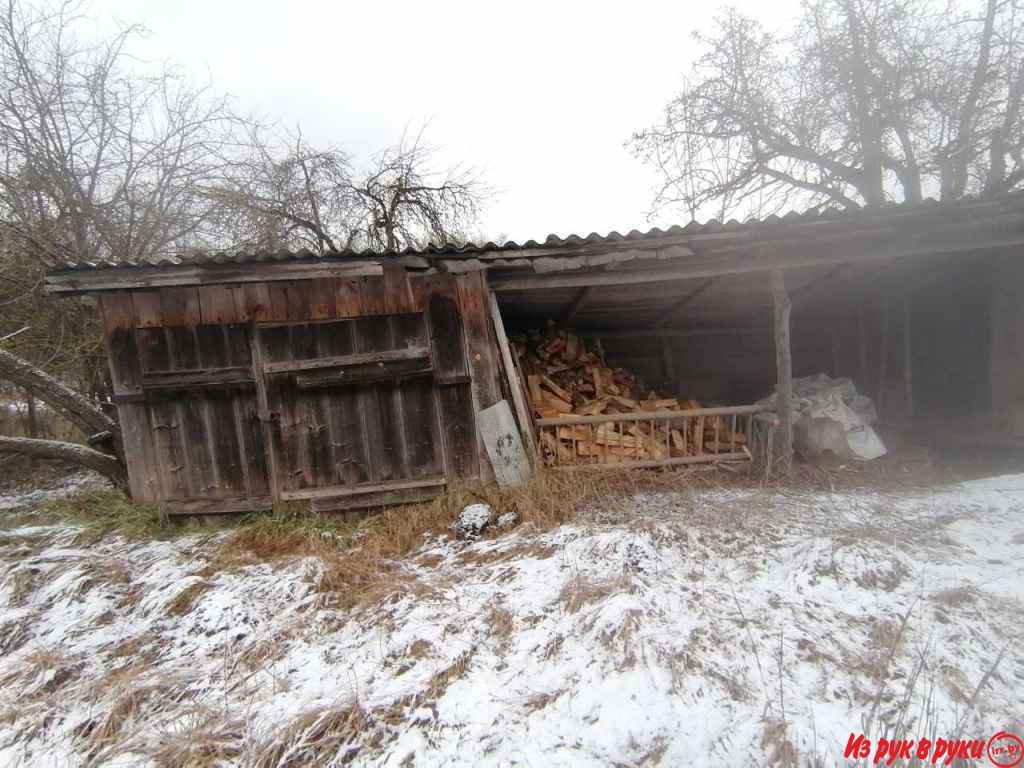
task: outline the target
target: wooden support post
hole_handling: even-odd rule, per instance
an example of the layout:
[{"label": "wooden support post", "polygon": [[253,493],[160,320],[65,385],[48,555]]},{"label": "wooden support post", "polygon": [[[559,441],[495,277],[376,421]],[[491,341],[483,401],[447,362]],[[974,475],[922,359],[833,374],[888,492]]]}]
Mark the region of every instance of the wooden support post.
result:
[{"label": "wooden support post", "polygon": [[771,275],[774,309],[774,324],[777,377],[777,410],[780,423],[779,427],[776,460],[779,471],[783,473],[788,472],[792,464],[793,450],[792,366],[792,360],[790,338],[790,325],[791,303],[785,286],[784,273],[780,270],[772,270]]},{"label": "wooden support post", "polygon": [[883,298],[882,321],[880,345],[879,373],[877,390],[876,391],[876,404],[878,416],[881,419],[884,407],[886,382],[887,378],[888,345],[889,333],[889,303],[888,298]]},{"label": "wooden support post", "polygon": [[868,386],[867,340],[866,337],[866,326],[865,311],[862,305],[857,309],[859,353],[860,379],[859,383],[863,391],[867,392]]},{"label": "wooden support post", "polygon": [[537,453],[537,444],[534,438],[532,417],[524,393],[523,384],[519,375],[505,331],[496,295],[488,290],[490,314],[505,373],[509,391],[511,395],[523,442],[531,464],[535,464]]},{"label": "wooden support post", "polygon": [[839,339],[838,320],[837,320],[830,334],[832,365],[832,372],[833,378],[839,378],[840,360],[840,352]]},{"label": "wooden support post", "polygon": [[914,415],[914,403],[912,369],[911,309],[910,296],[903,296],[903,367],[907,419],[912,419]]}]

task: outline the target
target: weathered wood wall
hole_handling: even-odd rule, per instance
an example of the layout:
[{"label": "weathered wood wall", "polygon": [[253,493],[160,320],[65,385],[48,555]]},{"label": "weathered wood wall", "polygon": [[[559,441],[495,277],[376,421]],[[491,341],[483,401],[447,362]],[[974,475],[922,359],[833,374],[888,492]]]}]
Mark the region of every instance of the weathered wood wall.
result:
[{"label": "weathered wood wall", "polygon": [[498,356],[487,308],[487,288],[480,274],[415,276],[389,266],[381,276],[166,288],[100,294],[114,393],[126,442],[132,493],[139,500],[169,502],[176,511],[195,513],[267,508],[275,501],[309,501],[314,509],[350,508],[424,498],[453,478],[489,477],[490,468],[476,429],[476,413],[502,399]]}]

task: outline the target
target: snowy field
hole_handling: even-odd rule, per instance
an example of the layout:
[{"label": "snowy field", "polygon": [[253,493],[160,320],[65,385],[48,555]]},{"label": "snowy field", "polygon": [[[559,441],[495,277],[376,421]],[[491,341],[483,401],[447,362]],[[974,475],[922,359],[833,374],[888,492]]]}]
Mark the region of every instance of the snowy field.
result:
[{"label": "snowy field", "polygon": [[1024,734],[1024,588],[1020,574],[1024,541],[1024,474],[910,493],[729,490],[636,496],[629,522],[596,520],[540,534],[520,530],[474,543],[434,539],[402,566],[394,594],[354,611],[342,612],[313,587],[324,564],[314,557],[221,571],[209,567],[217,536],[135,544],[110,537],[84,546],[73,527],[29,521],[0,529],[0,766],[134,765],[627,766],[853,765],[842,756],[851,731],[877,737],[988,738],[1000,729]]}]

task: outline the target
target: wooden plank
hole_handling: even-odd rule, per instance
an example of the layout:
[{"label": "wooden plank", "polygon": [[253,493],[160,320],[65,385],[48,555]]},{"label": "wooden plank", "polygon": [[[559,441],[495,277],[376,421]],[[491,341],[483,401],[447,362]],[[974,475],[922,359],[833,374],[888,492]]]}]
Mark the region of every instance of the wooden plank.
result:
[{"label": "wooden plank", "polygon": [[914,416],[914,401],[912,353],[911,320],[911,305],[909,296],[905,295],[903,299],[903,357],[904,393],[907,417],[911,420]]},{"label": "wooden plank", "polygon": [[[112,385],[115,395],[138,395],[141,391],[142,365],[137,343],[135,327],[137,321],[133,299],[128,293],[104,295],[99,301]],[[120,448],[123,454],[129,479],[129,489],[133,499],[140,502],[153,501],[160,497],[161,489],[158,463],[147,411],[143,404],[118,403],[117,407],[121,436]]]},{"label": "wooden plank", "polygon": [[791,303],[786,290],[784,276],[782,270],[772,270],[771,281],[773,295],[775,330],[777,411],[779,418],[778,447],[774,454],[779,472],[786,473],[791,469],[793,457],[792,360],[790,339],[790,323]]},{"label": "wooden plank", "polygon": [[46,288],[48,292],[66,294],[149,288],[271,282],[291,280],[316,280],[383,275],[381,263],[350,260],[335,262],[321,261],[306,263],[251,263],[232,265],[175,265],[163,267],[133,267],[92,270],[76,270],[47,275]]},{"label": "wooden plank", "polygon": [[390,314],[396,314],[407,313],[415,311],[412,293],[406,278],[406,271],[398,265],[384,265],[383,282],[384,286],[386,311]]},{"label": "wooden plank", "polygon": [[421,346],[402,349],[388,349],[376,351],[355,353],[350,355],[308,359],[291,360],[265,364],[264,369],[267,374],[293,373],[301,371],[316,370],[328,368],[341,368],[352,366],[387,363],[407,360],[424,359],[430,357],[430,350],[426,347]]},{"label": "wooden plank", "polygon": [[322,499],[336,497],[343,497],[383,491],[391,491],[418,488],[443,486],[447,484],[447,478],[440,476],[429,478],[422,478],[389,482],[364,484],[351,486],[339,486],[305,489],[283,493],[283,500]]},{"label": "wooden plank", "polygon": [[443,493],[443,486],[406,489],[395,491],[380,491],[372,493],[326,499],[315,499],[310,502],[311,511],[315,514],[324,514],[389,507],[401,505],[426,502],[435,499]]},{"label": "wooden plank", "polygon": [[[316,486],[322,469],[321,449],[324,442],[317,439],[321,423],[317,411],[315,396],[298,391],[290,378],[281,378],[279,383],[277,407],[280,414],[279,425],[286,453],[285,470],[283,480],[285,490]],[[307,359],[316,358],[316,330],[307,323],[292,323],[287,326],[287,349],[280,352],[293,359]]]},{"label": "wooden plank", "polygon": [[227,285],[215,285],[211,286],[200,286],[198,289],[201,323],[215,325],[238,322],[240,316],[235,301],[235,291],[233,286]]},{"label": "wooden plank", "polygon": [[266,319],[270,321],[287,321],[289,317],[288,288],[291,282],[280,282],[267,285],[269,300],[269,308]]},{"label": "wooden plank", "polygon": [[138,291],[132,293],[132,298],[136,327],[143,328],[158,327],[162,325],[162,303],[159,291]]},{"label": "wooden plank", "polygon": [[256,385],[257,418],[261,424],[262,442],[267,460],[269,493],[274,503],[281,500],[280,463],[280,442],[271,423],[269,403],[269,394],[266,380],[262,370],[263,361],[262,339],[255,323],[250,325],[250,338],[253,369]]},{"label": "wooden plank", "polygon": [[533,432],[531,412],[506,334],[497,299],[493,293],[488,293],[490,313],[499,352],[503,365],[508,390],[512,398],[521,436],[531,464],[535,464],[537,453],[537,446]]},{"label": "wooden plank", "polygon": [[271,510],[273,506],[273,499],[267,495],[252,495],[254,496],[220,499],[177,501],[172,501],[161,504],[161,508],[170,516],[235,514]]},{"label": "wooden plank", "polygon": [[[476,415],[502,400],[502,395],[498,363],[490,328],[489,308],[487,304],[488,290],[481,271],[456,276],[456,283],[465,336],[465,351],[471,372],[471,390],[474,406]],[[478,462],[483,482],[490,481],[493,477],[492,465],[488,458],[488,450],[478,429]]]},{"label": "wooden plank", "polygon": [[[390,392],[385,393],[380,385],[372,385],[357,388],[357,395],[367,448],[370,476],[373,481],[393,480],[400,466],[398,453],[400,446],[397,436],[397,428],[391,409]],[[392,337],[389,320],[386,316],[369,316],[355,320],[355,353],[353,357],[394,351],[389,349]]]},{"label": "wooden plank", "polygon": [[406,379],[428,377],[433,378],[434,370],[428,359],[424,359],[396,361],[359,366],[350,366],[343,369],[332,369],[296,374],[296,385],[301,389],[309,389],[329,387],[344,387],[380,383],[388,383],[395,384]]},{"label": "wooden plank", "polygon": [[274,319],[271,309],[270,291],[268,285],[264,283],[249,283],[234,287],[235,303],[239,313],[239,321],[253,321],[262,322]]},{"label": "wooden plank", "polygon": [[198,289],[194,287],[190,288],[165,288],[160,291],[161,299],[162,323],[165,327],[198,325],[201,320],[201,316]]},{"label": "wooden plank", "polygon": [[755,414],[772,410],[770,406],[756,405],[745,405],[692,409],[673,411],[640,411],[633,413],[608,415],[604,414],[589,416],[573,416],[536,419],[537,426],[569,426],[581,424],[598,424],[612,422],[622,422],[627,423],[653,421],[670,421],[689,418]]},{"label": "wooden plank", "polygon": [[172,371],[156,371],[143,374],[142,383],[145,390],[173,390],[236,386],[253,386],[255,381],[250,367],[228,366],[220,368]]},{"label": "wooden plank", "polygon": [[352,318],[362,315],[362,301],[360,281],[355,279],[340,279],[334,280],[335,296],[335,316],[339,318]]},{"label": "wooden plank", "polygon": [[481,272],[457,276],[457,282],[461,313],[465,331],[466,345],[478,410],[486,409],[500,401],[502,396],[495,346],[491,333],[491,322],[489,302],[489,293]]},{"label": "wooden plank", "polygon": [[717,454],[705,454],[696,456],[676,457],[654,460],[646,460],[564,465],[553,465],[552,469],[597,470],[610,470],[633,469],[700,464],[742,462],[750,462],[750,454],[745,452],[728,452]]},{"label": "wooden plank", "polygon": [[479,477],[479,454],[477,448],[478,442],[474,408],[469,386],[448,386],[437,389],[442,419],[442,428],[446,451],[446,455],[449,465],[448,469],[453,477],[464,478]]},{"label": "wooden plank", "polygon": [[[331,443],[334,474],[334,484],[349,485],[368,482],[370,478],[369,466],[363,421],[361,417],[357,389],[345,388],[327,393],[327,436]],[[331,324],[332,330],[328,333],[320,333],[318,337],[318,354],[323,357],[333,356],[337,357],[351,355],[355,346],[354,336],[355,324],[350,322]]]},{"label": "wooden plank", "polygon": [[[437,387],[436,394],[442,431],[447,474],[452,477],[478,477],[480,455],[471,387],[463,385]],[[432,355],[438,379],[468,375],[462,321],[458,303],[457,285],[452,275],[437,275],[430,280],[429,319]]]},{"label": "wooden plank", "polygon": [[365,277],[360,279],[360,289],[362,312],[365,316],[388,314],[387,297],[387,287],[382,275],[381,277]]},{"label": "wooden plank", "polygon": [[310,304],[308,318],[316,320],[331,319],[337,317],[335,287],[335,280],[318,280],[309,282],[309,300]]},{"label": "wooden plank", "polygon": [[465,375],[471,373],[466,363],[462,321],[459,309],[456,285],[453,276],[443,275],[431,280],[431,294],[429,300],[429,315],[431,346],[435,367],[441,376],[456,375]]},{"label": "wooden plank", "polygon": [[308,281],[291,281],[284,283],[287,319],[292,322],[302,322],[311,319],[311,311],[313,300],[312,284]]}]

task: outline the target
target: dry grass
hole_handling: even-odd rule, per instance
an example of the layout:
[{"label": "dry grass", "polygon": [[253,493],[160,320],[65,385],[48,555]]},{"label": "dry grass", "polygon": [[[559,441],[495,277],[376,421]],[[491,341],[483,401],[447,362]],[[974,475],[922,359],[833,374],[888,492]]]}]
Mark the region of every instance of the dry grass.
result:
[{"label": "dry grass", "polygon": [[29,568],[22,568],[15,571],[8,576],[9,583],[11,591],[9,602],[12,607],[18,607],[26,604],[32,594],[38,586],[39,582],[36,572]]},{"label": "dry grass", "polygon": [[184,616],[191,612],[196,602],[204,593],[210,589],[212,585],[206,581],[196,581],[183,589],[167,604],[166,611],[169,616]]},{"label": "dry grass", "polygon": [[501,640],[507,639],[511,634],[514,628],[514,616],[509,610],[496,606],[492,606],[487,617],[487,623],[489,624],[492,636]]},{"label": "dry grass", "polygon": [[296,717],[256,747],[252,756],[246,763],[256,768],[297,768],[301,766],[318,766],[347,764],[359,750],[358,743],[368,730],[368,720],[362,709],[355,705],[312,710]]},{"label": "dry grass", "polygon": [[235,760],[241,756],[244,737],[244,722],[215,712],[197,711],[184,718],[176,721],[181,725],[174,731],[163,734],[158,748],[149,754],[158,768],[213,768]]},{"label": "dry grass", "polygon": [[85,491],[50,503],[41,508],[43,517],[63,520],[81,527],[77,543],[89,544],[114,534],[130,539],[150,540],[167,538],[181,533],[185,530],[170,521],[155,505],[132,504],[121,492],[110,489]]},{"label": "dry grass", "polygon": [[626,575],[608,579],[593,579],[578,574],[568,581],[563,588],[559,599],[564,611],[569,614],[574,614],[587,605],[600,602],[615,594],[630,591],[633,587],[631,579]]}]

